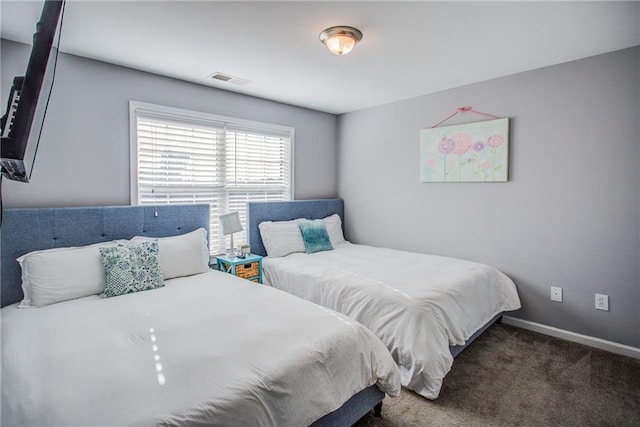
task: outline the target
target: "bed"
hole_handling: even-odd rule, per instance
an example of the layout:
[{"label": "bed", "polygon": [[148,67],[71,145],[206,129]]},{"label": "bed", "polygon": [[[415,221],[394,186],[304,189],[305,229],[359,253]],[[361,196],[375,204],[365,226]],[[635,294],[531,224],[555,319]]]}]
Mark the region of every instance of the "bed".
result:
[{"label": "bed", "polygon": [[[6,210],[0,231],[2,360],[1,425],[180,425],[349,426],[376,406],[378,414],[384,394],[397,395],[400,390],[400,374],[384,345],[365,328],[345,316],[277,290],[210,269],[183,277],[179,271],[194,257],[169,265],[162,256],[177,248],[176,258],[192,250],[184,244],[208,235],[209,205],[142,207],[137,206]],[[147,262],[167,277],[158,288],[108,298],[95,294],[59,301],[61,293],[31,287],[26,298],[21,287],[21,269],[15,259],[20,258],[29,281],[46,269],[51,259],[61,259],[72,246],[76,262],[99,242],[99,248],[126,247],[128,238],[158,255]],[[61,270],[51,283],[62,277],[72,282],[90,269],[79,264],[71,279]],[[35,307],[18,308],[27,301]]]},{"label": "bed", "polygon": [[[491,266],[458,259],[354,244],[344,240],[342,228],[344,205],[341,199],[251,203],[247,207],[248,237],[252,252],[263,256],[263,283],[342,313],[364,324],[384,342],[400,369],[403,386],[429,399],[438,398],[444,377],[449,371],[456,356],[493,323],[500,320],[503,312],[521,308],[515,284],[504,274]],[[323,221],[331,244],[324,250],[308,253],[309,246],[294,229],[301,219]],[[315,221],[301,221],[307,224]]]}]

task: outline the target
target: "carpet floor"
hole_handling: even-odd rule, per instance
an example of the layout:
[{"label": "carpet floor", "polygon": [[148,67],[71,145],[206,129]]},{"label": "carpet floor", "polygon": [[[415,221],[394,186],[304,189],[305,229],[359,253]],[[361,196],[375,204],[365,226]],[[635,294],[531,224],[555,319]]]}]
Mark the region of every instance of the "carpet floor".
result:
[{"label": "carpet floor", "polygon": [[427,426],[640,426],[640,360],[625,357],[507,325],[496,325],[491,327],[461,354],[456,359],[450,372],[446,377],[438,399],[430,401],[404,388],[398,398],[385,398],[381,418],[375,418],[371,412],[357,423],[358,427]]}]

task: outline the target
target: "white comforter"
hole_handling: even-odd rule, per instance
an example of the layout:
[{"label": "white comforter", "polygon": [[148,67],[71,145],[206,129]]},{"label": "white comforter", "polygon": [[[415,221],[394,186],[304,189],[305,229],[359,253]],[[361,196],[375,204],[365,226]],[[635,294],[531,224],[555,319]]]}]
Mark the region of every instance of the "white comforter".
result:
[{"label": "white comforter", "polygon": [[350,396],[372,384],[391,395],[399,395],[401,376],[383,343],[361,325],[341,315],[282,292],[216,271],[199,275],[167,281],[164,288],[105,299],[95,296],[33,309],[19,309],[14,306],[2,308],[2,387],[1,418],[2,426],[84,425],[244,425],[304,426],[341,406]]},{"label": "white comforter", "polygon": [[504,274],[491,266],[458,259],[347,243],[338,245],[334,250],[308,254],[294,253],[281,258],[264,258],[265,283],[326,307],[333,309],[361,322],[382,339],[398,364],[402,375],[402,385],[430,399],[437,399],[444,378],[452,366],[453,358],[449,349],[449,345],[462,345],[478,330],[500,312],[521,308],[515,284]]}]

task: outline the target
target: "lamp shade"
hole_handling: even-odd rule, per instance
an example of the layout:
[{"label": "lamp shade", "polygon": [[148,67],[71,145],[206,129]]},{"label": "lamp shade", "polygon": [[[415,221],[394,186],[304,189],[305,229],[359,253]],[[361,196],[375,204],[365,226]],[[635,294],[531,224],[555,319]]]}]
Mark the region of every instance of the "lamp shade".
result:
[{"label": "lamp shade", "polygon": [[238,212],[231,212],[231,213],[219,216],[219,218],[222,228],[223,235],[228,235],[233,233],[242,231],[243,229],[240,220]]},{"label": "lamp shade", "polygon": [[340,35],[329,38],[326,43],[327,47],[332,53],[340,55],[348,53],[352,50],[356,43],[354,39],[349,36]]}]

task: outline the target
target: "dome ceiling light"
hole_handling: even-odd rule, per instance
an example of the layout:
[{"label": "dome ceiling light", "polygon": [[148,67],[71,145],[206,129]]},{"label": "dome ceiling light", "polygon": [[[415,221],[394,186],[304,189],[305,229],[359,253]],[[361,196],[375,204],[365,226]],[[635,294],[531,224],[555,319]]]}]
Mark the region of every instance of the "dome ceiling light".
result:
[{"label": "dome ceiling light", "polygon": [[337,55],[343,55],[348,53],[353,49],[357,42],[361,40],[363,36],[362,32],[353,27],[347,26],[335,26],[326,29],[320,33],[319,37],[321,42],[326,45],[329,51]]}]

